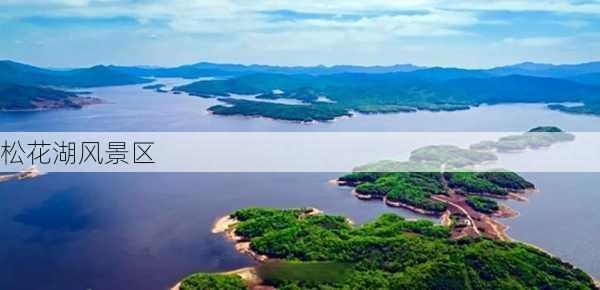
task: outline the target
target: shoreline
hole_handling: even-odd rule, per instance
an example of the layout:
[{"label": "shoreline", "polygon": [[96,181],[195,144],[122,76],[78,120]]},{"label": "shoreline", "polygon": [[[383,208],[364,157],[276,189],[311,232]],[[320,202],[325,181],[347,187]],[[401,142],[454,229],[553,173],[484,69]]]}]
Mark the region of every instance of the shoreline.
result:
[{"label": "shoreline", "polygon": [[386,205],[391,207],[408,209],[416,213],[421,214],[427,216],[440,217],[444,214],[442,214],[436,212],[423,209],[415,207],[411,205],[398,201],[391,201],[386,198],[388,197],[384,197],[383,200]]},{"label": "shoreline", "polygon": [[[228,271],[213,273],[211,274],[228,275],[238,275],[246,284],[249,289],[276,289],[271,286],[263,284],[264,282],[257,273],[257,266],[271,259],[267,256],[258,254],[250,249],[250,241],[240,236],[235,234],[235,226],[241,222],[228,214],[215,220],[210,233],[217,234],[223,234],[225,238],[234,242],[236,251],[249,256],[259,263],[258,265],[245,267]],[[496,239],[503,242],[518,242],[534,248],[550,256],[558,259],[562,261],[562,259],[552,254],[546,250],[533,244],[511,238],[506,232],[509,227],[496,220],[493,215],[484,214],[480,214],[477,220],[486,224],[495,232]],[[439,215],[442,226],[452,226],[451,211],[449,208],[443,214]],[[320,210],[312,207],[307,209],[307,212],[300,216],[320,215],[324,212]],[[180,280],[172,287],[168,290],[180,290],[181,284],[189,275]],[[594,279],[593,281],[597,288],[600,289],[600,281]],[[352,224],[352,221],[348,219],[348,223]],[[460,233],[461,238],[464,234]],[[514,210],[513,213],[518,213]]]},{"label": "shoreline", "polygon": [[[234,242],[234,246],[237,251],[250,257],[260,264],[272,259],[267,256],[259,254],[250,249],[250,241],[240,236],[235,234],[235,227],[240,221],[232,217],[230,213],[215,220],[211,229],[211,234],[222,234],[228,240]],[[247,284],[249,288],[258,287],[265,287],[260,289],[275,289],[267,285],[262,285],[263,281],[258,275],[256,270],[256,266],[250,266],[228,271],[214,273],[214,274],[229,275],[238,275]],[[302,216],[318,215],[323,213],[323,211],[317,208],[311,207]],[[179,290],[182,281],[190,275],[188,275],[177,282],[170,290]],[[353,223],[351,220],[347,219],[348,223],[352,225]]]},{"label": "shoreline", "polygon": [[240,221],[232,217],[228,214],[216,220],[210,233],[217,234],[223,234],[227,240],[234,242],[234,246],[237,251],[241,253],[249,256],[253,259],[258,262],[264,262],[269,258],[264,255],[260,255],[250,249],[250,242],[245,239],[244,237],[240,236],[235,233],[235,227]]},{"label": "shoreline", "polygon": [[41,176],[47,174],[43,172],[36,166],[32,166],[30,167],[25,169],[18,172],[12,174],[0,175],[0,182],[7,182],[13,180],[22,180],[35,178],[39,176]]},{"label": "shoreline", "polygon": [[16,113],[39,112],[44,112],[57,110],[72,109],[81,109],[89,106],[102,104],[106,104],[107,102],[100,98],[94,97],[89,97],[77,97],[68,99],[74,104],[67,104],[59,102],[42,101],[32,104],[35,106],[32,108],[20,109],[16,109],[0,108],[0,112],[5,113]]},{"label": "shoreline", "polygon": [[[221,275],[236,275],[240,276],[243,281],[246,282],[249,288],[260,286],[263,282],[261,278],[258,275],[255,267],[245,267],[229,271],[215,273]],[[173,286],[168,289],[170,290],[180,290],[181,284],[183,279],[178,282]],[[194,274],[189,274],[192,275]]]},{"label": "shoreline", "polygon": [[[450,228],[453,233],[453,237],[458,238],[466,236],[483,236],[502,241],[514,241],[514,239],[507,234],[509,226],[499,221],[498,219],[516,218],[521,214],[507,205],[501,203],[499,210],[491,214],[481,213],[465,204],[464,197],[455,193],[450,196],[432,196],[432,199],[443,202],[452,207],[443,212],[436,212],[423,209],[398,201],[390,201],[385,196],[381,198],[368,194],[359,194],[354,186],[338,179],[333,179],[328,181],[329,184],[340,186],[353,186],[351,194],[357,198],[364,201],[368,201],[376,199],[382,199],[385,205],[390,207],[401,208],[428,217],[435,217],[439,219],[440,224]],[[489,194],[480,194],[483,196],[504,200],[513,200],[521,202],[528,202],[528,197],[523,195],[537,191],[536,187],[522,190],[511,192],[505,196]],[[457,211],[464,214],[470,225],[466,231],[464,228],[452,228],[453,221],[451,217]],[[479,231],[479,227],[489,231]]]},{"label": "shoreline", "polygon": [[[227,240],[233,241],[236,250],[241,253],[249,256],[259,263],[265,262],[270,259],[268,256],[259,254],[250,249],[250,241],[244,237],[240,236],[235,233],[235,227],[240,221],[234,218],[229,214],[228,214],[219,218],[215,221],[211,230],[211,233],[216,234],[223,234]],[[323,214],[323,211],[317,208],[309,207],[306,212],[301,215],[305,217],[307,216],[318,215]],[[352,225],[353,221],[347,218],[347,222]]]}]

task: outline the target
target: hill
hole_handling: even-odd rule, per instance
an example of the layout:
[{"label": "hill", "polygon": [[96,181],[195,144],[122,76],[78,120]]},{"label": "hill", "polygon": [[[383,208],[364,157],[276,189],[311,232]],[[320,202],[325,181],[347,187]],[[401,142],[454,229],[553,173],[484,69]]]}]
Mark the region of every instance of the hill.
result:
[{"label": "hill", "polygon": [[150,80],[127,74],[121,73],[109,67],[100,65],[88,68],[83,68],[64,70],[54,70],[42,68],[10,61],[0,61],[0,83],[5,83],[29,86],[77,87],[82,88],[121,85],[136,84],[150,82]]},{"label": "hill", "polygon": [[489,73],[496,75],[511,75],[515,74],[532,76],[562,78],[567,78],[583,74],[594,73],[600,72],[600,61],[596,62],[592,62],[577,64],[568,64],[558,65],[527,62],[513,65],[494,68],[489,70]]},{"label": "hill", "polygon": [[85,105],[99,103],[98,99],[90,97],[80,97],[76,93],[59,90],[54,89],[10,84],[0,84],[0,110],[5,111],[40,110],[63,108],[80,108]]},{"label": "hill", "polygon": [[[196,82],[173,89],[204,97],[227,97],[230,93],[259,95],[258,98],[291,98],[300,100],[308,104],[303,106],[261,103],[229,101],[229,107],[217,106],[209,109],[215,114],[232,115],[230,114],[261,116],[290,120],[330,120],[336,117],[347,115],[352,111],[367,113],[403,112],[418,110],[429,110],[433,111],[466,109],[486,103],[490,104],[520,102],[578,102],[591,103],[600,98],[600,88],[562,79],[516,75],[502,76],[490,76],[486,71],[479,71],[455,69],[433,68],[418,71],[374,74],[360,73],[344,73],[325,75],[257,73],[241,75],[231,78]],[[317,119],[313,117],[315,111],[319,111]],[[325,103],[321,101],[324,97],[329,101]]]},{"label": "hill", "polygon": [[358,66],[348,65],[326,66],[288,66],[252,65],[230,64],[219,64],[213,63],[201,62],[195,64],[185,65],[174,67],[154,67],[132,66],[110,66],[108,67],[118,72],[134,76],[143,77],[178,77],[191,79],[201,77],[224,76],[235,76],[247,74],[260,73],[295,74],[323,75],[341,73],[375,73],[408,72],[424,68],[408,64],[387,66]]},{"label": "hill", "polygon": [[[352,227],[344,217],[319,214],[300,209],[281,210],[264,208],[251,208],[237,211],[230,216],[239,222],[234,225],[234,233],[250,243],[249,248],[257,254],[280,260],[273,264],[268,263],[258,266],[258,274],[265,284],[282,289],[595,289],[592,279],[582,271],[533,247],[520,243],[475,239],[450,240],[448,228],[424,220],[410,221],[394,214],[384,214],[374,221],[359,227]],[[205,276],[192,275],[181,283],[188,285],[210,282],[213,286],[217,280],[240,284],[234,277],[215,276],[210,279]],[[330,275],[318,275],[321,271]]]}]

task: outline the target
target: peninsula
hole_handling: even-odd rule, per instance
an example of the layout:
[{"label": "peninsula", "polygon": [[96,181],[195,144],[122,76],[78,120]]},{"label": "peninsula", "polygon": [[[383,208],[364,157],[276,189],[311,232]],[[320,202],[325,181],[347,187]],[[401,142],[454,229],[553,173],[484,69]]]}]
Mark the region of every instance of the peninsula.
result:
[{"label": "peninsula", "polygon": [[359,226],[353,226],[342,216],[325,215],[312,209],[290,209],[250,208],[236,211],[224,218],[230,220],[225,230],[226,234],[237,238],[237,243],[245,243],[253,254],[268,257],[255,267],[247,268],[232,272],[217,274],[200,273],[188,276],[173,289],[189,290],[210,289],[352,289],[526,289],[536,288],[557,289],[596,289],[593,280],[582,271],[536,248],[520,243],[500,241],[480,238],[453,240],[449,228],[425,220],[411,221],[394,214],[384,214],[372,222]]},{"label": "peninsula", "polygon": [[[587,108],[593,108],[600,95],[600,87],[579,83],[571,80],[519,75],[493,75],[486,72],[456,69],[433,68],[404,72],[373,74],[344,73],[327,75],[318,75],[267,73],[250,73],[222,79],[204,80],[177,87],[172,90],[196,96],[218,98],[226,102],[228,106],[218,105],[208,109],[215,114],[231,115],[259,116],[294,121],[327,121],[356,112],[368,114],[377,113],[412,112],[419,110],[436,111],[464,110],[483,104],[513,103],[517,102],[534,103],[583,102]],[[274,99],[283,98],[303,101],[304,105],[286,105],[252,101],[240,101],[227,99],[228,94],[255,95],[259,98]],[[562,109],[553,104],[552,109]]]},{"label": "peninsula", "polygon": [[451,228],[451,237],[457,240],[467,236],[474,238],[482,236],[492,239],[506,241],[511,240],[505,232],[506,227],[494,218],[511,217],[517,213],[496,201],[505,199],[526,200],[524,193],[535,189],[534,185],[514,172],[498,169],[490,171],[473,171],[473,167],[497,160],[496,151],[521,151],[528,148],[533,149],[550,146],[555,143],[572,141],[575,136],[553,126],[539,126],[519,135],[504,136],[497,141],[484,141],[473,144],[467,149],[449,145],[426,146],[412,151],[408,161],[382,161],[357,167],[353,172],[337,179],[336,184],[353,187],[352,193],[358,198],[363,200],[380,199],[388,206],[404,208],[425,215],[440,217],[443,224]]}]

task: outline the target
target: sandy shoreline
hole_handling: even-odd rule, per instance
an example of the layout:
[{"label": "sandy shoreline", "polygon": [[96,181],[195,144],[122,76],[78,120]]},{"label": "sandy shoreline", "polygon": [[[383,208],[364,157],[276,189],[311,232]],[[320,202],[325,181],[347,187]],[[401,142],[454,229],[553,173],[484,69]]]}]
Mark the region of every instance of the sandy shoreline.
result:
[{"label": "sandy shoreline", "polygon": [[269,258],[266,256],[258,254],[250,249],[250,242],[245,239],[244,237],[240,236],[235,233],[235,227],[240,221],[236,219],[230,215],[226,215],[216,220],[211,231],[214,234],[223,234],[229,240],[235,242],[234,248],[241,253],[245,254],[249,256],[255,260],[259,262],[264,262]]},{"label": "sandy shoreline", "polygon": [[[241,277],[250,287],[259,285],[263,282],[258,275],[255,267],[246,267],[230,271],[217,273],[223,275],[237,275]],[[169,289],[171,290],[180,290],[181,284],[183,282],[179,282]]]},{"label": "sandy shoreline", "polygon": [[[219,218],[215,221],[211,230],[211,233],[216,234],[222,234],[229,240],[234,242],[236,251],[249,256],[259,263],[264,263],[270,258],[265,255],[261,255],[251,250],[249,241],[243,237],[235,234],[235,227],[240,221],[232,217],[230,213]],[[257,274],[256,267],[245,267],[225,272],[216,273],[214,274],[231,275],[238,275],[246,282],[251,289],[257,287],[260,289],[274,289],[272,286],[262,285],[262,279]],[[323,211],[316,208],[307,208],[307,212],[302,215],[303,216],[319,215],[323,213]],[[183,279],[174,285],[170,290],[179,290]],[[348,223],[352,225],[352,221],[348,219]]]}]

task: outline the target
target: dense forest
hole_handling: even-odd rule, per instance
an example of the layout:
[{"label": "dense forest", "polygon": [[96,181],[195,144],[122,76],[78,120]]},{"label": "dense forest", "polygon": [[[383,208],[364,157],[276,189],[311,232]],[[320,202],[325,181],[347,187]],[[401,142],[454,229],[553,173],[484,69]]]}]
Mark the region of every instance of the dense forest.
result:
[{"label": "dense forest", "polygon": [[491,214],[499,210],[499,206],[497,202],[495,200],[488,198],[476,195],[469,195],[466,200],[467,202],[471,207],[477,211],[488,214]]},{"label": "dense forest", "polygon": [[[209,109],[218,114],[256,115],[289,120],[329,120],[354,112],[368,113],[407,112],[417,110],[444,111],[465,109],[482,104],[491,104],[517,102],[582,102],[592,105],[600,96],[600,88],[564,79],[547,78],[519,75],[496,76],[468,70],[433,68],[406,72],[373,74],[363,73],[343,73],[323,75],[264,73],[250,73],[228,78],[196,82],[175,88],[176,91],[183,91],[193,95],[208,97],[218,97],[227,96],[231,93],[256,95],[260,98],[292,98],[307,102],[308,105],[285,105],[252,101],[240,103],[231,103],[232,108],[225,110],[221,105]],[[320,97],[325,97],[333,102],[323,103]],[[313,118],[315,111],[319,111],[317,118]],[[283,111],[275,115],[273,111]],[[252,107],[250,103],[257,103]]]},{"label": "dense forest", "polygon": [[181,290],[219,289],[228,290],[245,290],[247,289],[246,285],[242,279],[237,275],[206,274],[202,274],[194,274],[187,277],[183,280],[179,288]]},{"label": "dense forest", "polygon": [[344,184],[354,186],[357,193],[364,195],[368,195],[372,198],[381,198],[385,197],[390,201],[398,201],[422,209],[439,213],[446,211],[446,204],[431,199],[432,194],[442,194],[447,195],[450,189],[465,194],[506,196],[509,192],[520,191],[535,187],[516,173],[504,171],[496,171],[494,172],[447,172],[443,173],[433,172],[356,172],[341,176],[338,180]]},{"label": "dense forest", "polygon": [[[465,239],[454,241],[449,239],[449,229],[424,220],[410,221],[393,214],[384,214],[374,221],[359,227],[352,227],[344,217],[325,215],[306,215],[303,210],[285,210],[253,208],[235,211],[231,216],[240,220],[235,232],[249,240],[251,249],[260,254],[294,263],[285,267],[300,265],[304,269],[312,264],[302,265],[307,262],[328,262],[319,265],[319,272],[328,271],[327,267],[338,269],[344,264],[347,269],[332,278],[322,275],[315,276],[316,271],[282,271],[296,274],[287,276],[277,275],[277,279],[271,279],[271,275],[264,278],[265,283],[282,289],[595,289],[591,278],[582,271],[535,248],[519,243],[494,241],[485,239]],[[209,289],[200,287],[187,289]],[[186,285],[193,284],[185,280]]]}]

